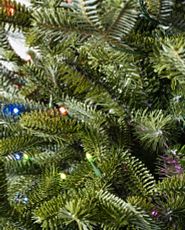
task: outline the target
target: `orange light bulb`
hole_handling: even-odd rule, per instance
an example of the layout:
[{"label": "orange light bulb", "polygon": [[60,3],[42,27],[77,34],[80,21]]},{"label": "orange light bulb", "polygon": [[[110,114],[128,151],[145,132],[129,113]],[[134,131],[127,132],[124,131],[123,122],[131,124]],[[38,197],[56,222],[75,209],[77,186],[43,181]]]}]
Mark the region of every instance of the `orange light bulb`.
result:
[{"label": "orange light bulb", "polygon": [[58,109],[61,115],[65,116],[68,115],[68,112],[66,108],[62,106],[60,107],[58,108],[60,109]]},{"label": "orange light bulb", "polygon": [[15,10],[12,6],[8,6],[6,9],[6,14],[9,16],[13,16],[15,14]]},{"label": "orange light bulb", "polygon": [[71,4],[72,2],[72,0],[66,0],[66,3]]}]

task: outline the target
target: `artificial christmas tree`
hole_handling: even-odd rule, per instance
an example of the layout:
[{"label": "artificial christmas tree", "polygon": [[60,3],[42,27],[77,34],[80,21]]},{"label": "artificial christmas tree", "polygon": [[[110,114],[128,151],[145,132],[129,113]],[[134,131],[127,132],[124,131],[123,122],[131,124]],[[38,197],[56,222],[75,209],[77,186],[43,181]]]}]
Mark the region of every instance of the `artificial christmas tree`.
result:
[{"label": "artificial christmas tree", "polygon": [[[184,104],[185,36],[184,2],[177,0],[124,0],[101,0],[43,1],[33,0],[29,3],[0,0],[0,37],[1,41],[0,58],[0,199],[1,203],[0,216],[0,227],[4,230],[35,230],[64,229],[73,230],[102,229],[183,230],[185,225],[185,183],[184,164],[185,160],[184,139],[185,134],[184,123],[185,108]],[[25,55],[19,54],[12,42],[17,36],[24,37],[28,48]]]}]

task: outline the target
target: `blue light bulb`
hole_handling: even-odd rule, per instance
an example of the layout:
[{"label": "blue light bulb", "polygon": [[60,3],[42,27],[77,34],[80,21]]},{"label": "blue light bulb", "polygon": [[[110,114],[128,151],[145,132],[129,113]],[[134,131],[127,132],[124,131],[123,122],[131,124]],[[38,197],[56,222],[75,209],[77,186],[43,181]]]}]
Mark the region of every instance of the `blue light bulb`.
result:
[{"label": "blue light bulb", "polygon": [[16,117],[20,115],[22,113],[26,111],[24,110],[26,110],[24,105],[20,104],[6,104],[8,105],[4,105],[2,109],[2,112],[5,117]]},{"label": "blue light bulb", "polygon": [[23,156],[23,153],[21,152],[17,152],[13,154],[13,155],[16,161],[17,160],[21,160]]},{"label": "blue light bulb", "polygon": [[28,197],[26,197],[26,196],[22,198],[22,203],[27,204],[29,200]]},{"label": "blue light bulb", "polygon": [[16,107],[14,108],[12,113],[16,115],[18,115],[20,112],[19,108]]},{"label": "blue light bulb", "polygon": [[16,192],[14,201],[16,201],[14,202],[21,204],[19,203],[27,204],[29,201],[28,197],[24,194],[20,192]]}]

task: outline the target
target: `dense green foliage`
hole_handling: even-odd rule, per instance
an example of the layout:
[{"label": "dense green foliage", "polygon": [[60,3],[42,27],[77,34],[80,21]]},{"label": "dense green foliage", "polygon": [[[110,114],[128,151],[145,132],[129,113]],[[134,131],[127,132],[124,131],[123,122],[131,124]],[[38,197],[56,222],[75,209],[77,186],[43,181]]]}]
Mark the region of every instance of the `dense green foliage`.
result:
[{"label": "dense green foliage", "polygon": [[[117,229],[140,230],[183,230],[185,225],[185,155],[184,127],[185,107],[184,103],[185,91],[185,0],[75,0],[71,1],[43,0],[32,0],[29,7],[14,1],[0,0],[0,173],[0,229],[7,230],[78,230],[92,230],[96,229],[111,230]],[[18,32],[23,34],[29,47],[28,56],[29,61],[22,59],[15,51],[10,42],[10,35]],[[8,109],[16,106],[22,110],[21,114],[14,116]]]}]

